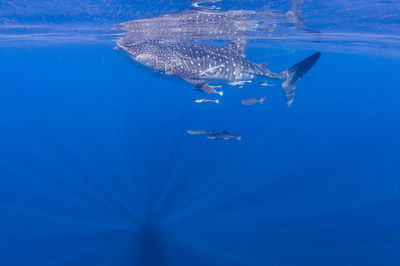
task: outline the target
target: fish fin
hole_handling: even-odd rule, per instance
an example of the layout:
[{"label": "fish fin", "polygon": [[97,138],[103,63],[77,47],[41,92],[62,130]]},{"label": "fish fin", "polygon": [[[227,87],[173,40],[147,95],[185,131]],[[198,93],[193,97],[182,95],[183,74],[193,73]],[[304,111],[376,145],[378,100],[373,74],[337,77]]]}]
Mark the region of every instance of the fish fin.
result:
[{"label": "fish fin", "polygon": [[244,40],[236,40],[231,43],[223,47],[223,49],[229,50],[234,53],[242,57],[245,57],[245,53],[246,41]]},{"label": "fish fin", "polygon": [[309,71],[316,62],[317,62],[322,53],[318,52],[312,55],[280,73],[280,74],[284,80],[282,83],[282,89],[284,94],[285,100],[287,105],[290,106],[293,101],[295,92],[296,86],[298,82],[305,73]]},{"label": "fish fin", "polygon": [[199,84],[196,86],[197,88],[196,90],[205,92],[209,94],[212,93],[216,93],[220,95],[221,96],[223,96],[223,91],[217,91],[212,87],[208,85],[204,80],[203,82]]},{"label": "fish fin", "polygon": [[198,76],[194,76],[189,73],[183,72],[175,72],[174,75],[179,77],[190,84],[196,87],[197,88],[193,90],[200,91],[202,91],[208,93],[216,93],[220,94],[220,93],[206,83],[202,78]]},{"label": "fish fin", "polygon": [[291,2],[290,9],[286,12],[286,16],[287,22],[292,23],[296,29],[298,29],[304,31],[308,33],[316,34],[320,34],[321,32],[317,30],[305,28],[303,25],[304,21],[304,18],[301,11],[304,0],[291,0]]},{"label": "fish fin", "polygon": [[216,99],[215,101],[218,105],[219,103],[219,99]]},{"label": "fish fin", "polygon": [[291,0],[291,4],[290,9],[286,14],[287,21],[295,25],[296,28],[301,28],[304,21],[304,18],[302,17],[301,10],[302,5],[304,0]]},{"label": "fish fin", "polygon": [[263,104],[266,99],[266,97],[262,97],[261,99],[260,97],[260,104]]},{"label": "fish fin", "polygon": [[242,136],[240,135],[235,138],[240,141],[242,140]]}]

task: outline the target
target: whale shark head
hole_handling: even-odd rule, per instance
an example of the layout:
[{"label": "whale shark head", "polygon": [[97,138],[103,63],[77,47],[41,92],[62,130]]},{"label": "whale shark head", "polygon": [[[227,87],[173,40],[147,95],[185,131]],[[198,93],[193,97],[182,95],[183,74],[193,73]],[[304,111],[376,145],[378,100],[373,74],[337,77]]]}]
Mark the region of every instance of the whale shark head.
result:
[{"label": "whale shark head", "polygon": [[131,58],[137,62],[148,67],[158,70],[164,69],[165,65],[168,61],[171,53],[169,46],[159,41],[133,41],[128,38],[121,38],[117,43],[118,47],[128,53]]}]

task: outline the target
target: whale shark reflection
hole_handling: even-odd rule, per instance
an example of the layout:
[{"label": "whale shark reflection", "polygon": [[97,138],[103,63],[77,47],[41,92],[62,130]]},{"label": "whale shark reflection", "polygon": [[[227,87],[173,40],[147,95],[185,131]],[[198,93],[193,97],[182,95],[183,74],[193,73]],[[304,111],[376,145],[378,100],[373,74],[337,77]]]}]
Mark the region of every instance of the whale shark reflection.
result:
[{"label": "whale shark reflection", "polygon": [[[303,29],[302,24],[304,20],[301,13],[301,5],[304,0],[292,0],[290,9],[285,13],[280,13],[274,12],[265,7],[262,11],[246,10],[229,10],[221,12],[216,12],[217,8],[203,9],[199,8],[192,10],[186,10],[181,12],[161,15],[156,17],[134,20],[126,22],[120,24],[121,29],[126,31],[126,35],[137,40],[163,40],[186,41],[221,40],[228,40],[232,41],[251,37],[255,38],[268,35],[274,32],[279,32],[281,24],[286,28],[288,23],[299,29]],[[197,1],[193,3],[208,2],[214,3],[219,1]]]}]

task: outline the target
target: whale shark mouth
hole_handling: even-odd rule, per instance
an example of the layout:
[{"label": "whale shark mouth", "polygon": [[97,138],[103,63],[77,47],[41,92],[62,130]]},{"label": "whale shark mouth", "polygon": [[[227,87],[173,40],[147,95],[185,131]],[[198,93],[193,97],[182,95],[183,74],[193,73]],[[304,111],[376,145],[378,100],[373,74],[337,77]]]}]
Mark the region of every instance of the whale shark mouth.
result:
[{"label": "whale shark mouth", "polygon": [[139,63],[150,67],[151,66],[155,66],[157,62],[157,56],[156,56],[152,54],[139,54],[133,59]]},{"label": "whale shark mouth", "polygon": [[124,37],[119,39],[116,43],[118,48],[119,48],[128,52],[130,47],[132,47],[139,44],[146,42],[142,40],[136,40],[132,38],[126,36]]}]

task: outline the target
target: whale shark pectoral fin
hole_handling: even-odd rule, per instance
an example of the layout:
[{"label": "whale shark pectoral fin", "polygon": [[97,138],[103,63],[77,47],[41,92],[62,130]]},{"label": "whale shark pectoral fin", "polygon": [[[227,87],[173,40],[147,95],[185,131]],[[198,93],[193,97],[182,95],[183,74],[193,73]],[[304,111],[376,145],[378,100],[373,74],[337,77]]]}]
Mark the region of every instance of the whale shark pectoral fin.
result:
[{"label": "whale shark pectoral fin", "polygon": [[222,92],[217,92],[213,87],[208,84],[201,78],[197,76],[190,76],[183,73],[175,74],[182,79],[197,88],[193,90],[200,91],[202,91],[208,93],[217,93],[222,96]]},{"label": "whale shark pectoral fin", "polygon": [[221,92],[218,92],[213,88],[210,86],[205,82],[198,88],[201,91],[208,93],[217,93],[222,96],[224,94],[220,91]]},{"label": "whale shark pectoral fin", "polygon": [[203,87],[192,89],[195,91],[209,93],[217,93],[222,96],[223,94],[223,92],[221,91],[217,91],[211,87],[206,85],[207,86],[201,86]]}]

